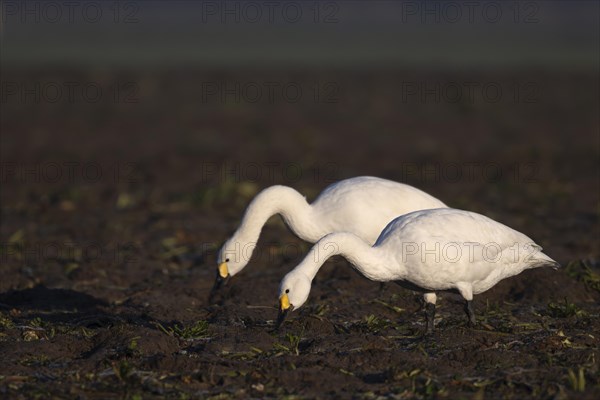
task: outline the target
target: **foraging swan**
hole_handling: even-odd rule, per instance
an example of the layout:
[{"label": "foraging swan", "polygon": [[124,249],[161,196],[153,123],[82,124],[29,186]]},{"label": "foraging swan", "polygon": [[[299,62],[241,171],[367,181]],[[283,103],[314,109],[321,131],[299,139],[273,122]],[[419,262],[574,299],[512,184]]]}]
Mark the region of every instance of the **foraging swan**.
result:
[{"label": "foraging swan", "polygon": [[248,206],[240,226],[230,239],[225,242],[218,255],[218,264],[217,277],[211,295],[220,287],[223,281],[241,271],[247,264],[258,239],[263,226],[270,217],[276,214],[281,214],[285,222],[297,236],[304,240],[313,243],[330,233],[343,231],[352,232],[370,244],[374,244],[381,231],[393,218],[417,210],[447,207],[444,203],[428,194],[411,186],[375,177],[356,177],[337,182],[325,188],[313,203],[309,204],[304,197],[294,189],[284,186],[272,186],[259,193]]},{"label": "foraging swan", "polygon": [[427,323],[427,332],[432,332],[437,291],[457,290],[466,301],[465,309],[471,324],[476,323],[471,304],[473,296],[489,289],[502,279],[519,274],[523,270],[547,265],[558,269],[559,264],[541,252],[542,248],[525,235],[480,214],[449,208],[440,208],[413,212],[395,219],[387,225],[373,246],[351,233],[345,232],[330,234],[319,240],[299,265],[284,277],[280,285],[278,325],[282,323],[287,313],[302,306],[308,298],[312,281],[320,268],[329,257],[341,254],[366,277],[375,281],[398,281],[411,289],[425,292]]}]

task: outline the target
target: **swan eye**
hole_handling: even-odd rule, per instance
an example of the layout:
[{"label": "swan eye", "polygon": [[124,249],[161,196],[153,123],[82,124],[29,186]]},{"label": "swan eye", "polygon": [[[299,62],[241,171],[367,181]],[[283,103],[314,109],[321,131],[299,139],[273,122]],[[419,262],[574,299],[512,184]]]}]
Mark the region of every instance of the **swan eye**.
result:
[{"label": "swan eye", "polygon": [[286,288],[285,293],[289,293],[289,291],[291,290],[287,289]]},{"label": "swan eye", "polygon": [[229,262],[230,260],[228,257],[225,261],[225,262]]}]

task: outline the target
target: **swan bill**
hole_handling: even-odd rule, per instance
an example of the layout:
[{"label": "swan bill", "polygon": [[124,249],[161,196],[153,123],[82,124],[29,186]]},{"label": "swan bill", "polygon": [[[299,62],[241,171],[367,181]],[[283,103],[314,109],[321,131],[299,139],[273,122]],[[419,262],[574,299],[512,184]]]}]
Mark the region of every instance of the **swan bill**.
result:
[{"label": "swan bill", "polygon": [[226,262],[223,262],[218,265],[218,275],[222,278],[224,279],[228,277],[229,275],[227,264]]},{"label": "swan bill", "polygon": [[293,305],[290,304],[288,294],[284,294],[280,297],[279,302],[279,312],[276,324],[277,328],[278,328],[282,325],[290,311],[294,310],[293,309]]},{"label": "swan bill", "polygon": [[280,306],[280,310],[283,311],[284,311],[288,310],[291,306],[287,293],[281,296],[279,300]]}]

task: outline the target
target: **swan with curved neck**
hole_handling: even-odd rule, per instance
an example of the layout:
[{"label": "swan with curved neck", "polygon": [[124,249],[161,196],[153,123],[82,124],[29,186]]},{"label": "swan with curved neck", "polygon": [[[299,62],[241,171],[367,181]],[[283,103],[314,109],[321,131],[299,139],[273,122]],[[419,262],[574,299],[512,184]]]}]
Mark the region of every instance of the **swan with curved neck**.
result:
[{"label": "swan with curved neck", "polygon": [[310,205],[304,197],[294,189],[284,186],[272,186],[259,193],[248,206],[238,229],[223,245],[218,255],[217,279],[211,295],[228,279],[241,271],[248,263],[260,235],[262,228],[270,217],[277,214],[281,215],[288,227],[301,239],[313,243],[329,233],[345,231],[351,232],[371,244],[375,242],[382,229],[395,217],[417,210],[446,207],[444,203],[432,196],[411,186],[375,177],[357,177],[337,182],[327,187]]},{"label": "swan with curved neck", "polygon": [[418,211],[396,218],[383,231],[374,246],[351,233],[344,232],[330,234],[318,241],[299,265],[284,277],[280,285],[279,302],[280,306],[278,324],[282,323],[289,311],[300,308],[307,301],[313,279],[326,260],[335,255],[342,255],[363,275],[374,281],[399,281],[413,289],[425,292],[427,314],[427,332],[433,331],[433,321],[435,313],[436,292],[450,290],[459,292],[466,301],[466,311],[471,324],[476,323],[471,303],[474,295],[486,291],[502,279],[519,274],[523,270],[547,265],[558,269],[559,264],[543,253],[541,247],[525,235],[482,215],[466,211],[446,208]]}]

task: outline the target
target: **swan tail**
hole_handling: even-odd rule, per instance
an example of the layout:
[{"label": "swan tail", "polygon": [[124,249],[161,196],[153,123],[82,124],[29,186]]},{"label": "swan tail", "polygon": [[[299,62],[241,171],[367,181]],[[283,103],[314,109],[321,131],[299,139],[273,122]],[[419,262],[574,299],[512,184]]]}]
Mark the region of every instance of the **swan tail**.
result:
[{"label": "swan tail", "polygon": [[556,270],[562,267],[559,263],[548,256],[545,254],[540,252],[532,256],[532,258],[531,263],[534,268],[539,267],[545,267],[547,266],[552,268]]}]

